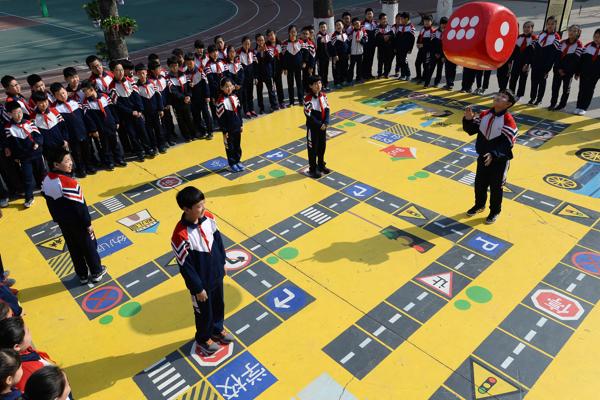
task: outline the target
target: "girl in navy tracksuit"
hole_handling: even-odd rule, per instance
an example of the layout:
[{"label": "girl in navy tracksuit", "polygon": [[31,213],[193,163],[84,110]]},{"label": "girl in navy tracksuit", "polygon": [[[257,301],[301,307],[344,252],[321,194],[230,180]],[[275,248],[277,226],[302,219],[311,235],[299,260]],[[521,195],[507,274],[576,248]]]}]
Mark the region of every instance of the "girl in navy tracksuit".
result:
[{"label": "girl in navy tracksuit", "polygon": [[414,80],[418,83],[422,83],[425,74],[425,70],[427,67],[431,49],[431,42],[435,33],[435,29],[432,26],[432,18],[429,14],[422,17],[424,27],[421,30],[416,41],[418,50],[415,64],[416,72],[416,76]]},{"label": "girl in navy tracksuit", "polygon": [[275,48],[267,44],[264,36],[260,32],[255,37],[257,45],[255,53],[257,58],[256,72],[257,82],[257,93],[259,109],[260,114],[264,113],[263,85],[266,86],[271,110],[274,111],[279,109],[275,93],[275,87],[273,79],[275,64]]},{"label": "girl in navy tracksuit", "polygon": [[593,37],[593,41],[587,44],[583,50],[580,64],[577,72],[580,77],[580,83],[575,114],[580,115],[584,115],[590,104],[593,96],[596,85],[600,77],[600,29],[596,29]]},{"label": "girl in navy tracksuit", "polygon": [[555,17],[551,16],[546,20],[546,30],[541,33],[533,44],[532,65],[530,102],[527,104],[534,105],[539,105],[542,101],[545,91],[548,74],[552,69],[557,59],[560,55],[560,37],[556,30],[557,23]]},{"label": "girl in navy tracksuit", "polygon": [[511,57],[512,67],[511,67],[509,87],[510,87],[511,91],[515,92],[518,99],[524,95],[527,80],[533,51],[533,44],[537,39],[537,35],[532,33],[534,26],[533,22],[528,21],[523,24],[523,33],[518,36],[513,53]]},{"label": "girl in navy tracksuit", "polygon": [[168,146],[172,146],[176,144],[176,138],[177,138],[173,121],[173,116],[171,111],[172,107],[169,101],[169,89],[165,73],[157,60],[153,60],[148,62],[149,80],[154,83],[161,94],[163,110],[163,115],[161,118],[161,125],[165,135],[166,143]]},{"label": "girl in navy tracksuit", "polygon": [[[572,25],[568,30],[568,38],[560,42],[560,54],[554,66],[551,102],[548,110],[561,110],[566,106],[570,92],[571,81],[579,66],[581,54],[583,50],[583,46],[579,39],[581,32],[581,28],[577,25]],[[557,102],[561,85],[563,89],[563,93],[558,104]]]},{"label": "girl in navy tracksuit", "polygon": [[414,37],[415,30],[414,26],[410,20],[410,16],[407,12],[403,12],[397,15],[397,21],[399,18],[399,22],[395,27],[395,35],[394,42],[396,53],[396,63],[395,72],[399,80],[409,80],[411,74],[409,65],[407,59],[408,54],[412,52],[415,42],[415,35]]},{"label": "girl in navy tracksuit", "polygon": [[280,108],[286,108],[287,106],[284,102],[284,95],[282,75],[283,75],[283,51],[282,44],[277,37],[275,31],[268,29],[266,33],[267,46],[273,50],[274,58],[274,65],[273,80],[275,85],[277,97],[277,102]]},{"label": "girl in navy tracksuit", "polygon": [[335,24],[335,32],[331,35],[331,39],[328,45],[330,55],[331,53],[333,63],[332,65],[334,82],[335,88],[341,88],[345,81],[348,73],[349,50],[349,39],[344,29],[342,20],[337,20]]},{"label": "girl in navy tracksuit", "polygon": [[241,145],[241,134],[243,129],[242,112],[240,101],[234,93],[234,85],[231,79],[227,78],[223,78],[220,84],[221,94],[217,100],[216,105],[216,114],[223,132],[225,148],[228,161],[230,167],[233,172],[242,172],[245,168],[241,161],[242,152]]},{"label": "girl in navy tracksuit", "polygon": [[148,71],[144,63],[138,63],[134,68],[138,78],[137,85],[140,96],[144,107],[143,112],[150,147],[162,154],[166,152],[166,145],[160,119],[164,114],[162,96],[156,85],[148,79]]},{"label": "girl in navy tracksuit", "polygon": [[20,381],[23,374],[21,358],[18,352],[13,349],[0,349],[0,400],[21,400],[22,392],[13,386],[17,385]]},{"label": "girl in navy tracksuit", "polygon": [[[305,54],[302,50],[303,46],[303,41],[297,38],[297,28],[295,25],[291,25],[288,29],[289,39],[282,44],[283,69],[285,74],[287,74],[287,80],[290,106],[295,105],[295,99],[297,99],[299,104],[302,104],[303,95],[302,94],[302,69],[306,66],[306,62],[304,59]],[[296,86],[296,95],[294,92],[294,83]]]},{"label": "girl in navy tracksuit", "polygon": [[35,105],[32,115],[32,119],[42,135],[44,140],[43,153],[46,156],[57,149],[62,148],[69,149],[68,141],[69,137],[67,127],[61,114],[54,108],[49,106],[49,101],[45,92],[34,92],[32,95],[32,101]]},{"label": "girl in navy tracksuit", "polygon": [[328,86],[329,64],[331,56],[329,49],[329,43],[331,39],[330,35],[327,31],[327,23],[323,21],[319,23],[319,30],[316,35],[316,47],[317,45],[316,53],[318,64],[318,75],[322,78],[324,90],[328,91]]},{"label": "girl in navy tracksuit", "polygon": [[319,76],[311,76],[309,82],[309,90],[304,100],[304,111],[306,119],[307,135],[307,147],[309,162],[309,173],[311,177],[318,178],[330,172],[326,165],[324,158],[326,147],[326,130],[329,124],[330,112],[326,94],[322,90],[322,84]]},{"label": "girl in navy tracksuit", "polygon": [[252,70],[251,72],[254,73],[254,65],[245,68],[242,64],[234,46],[227,46],[226,50],[227,58],[223,62],[224,64],[223,77],[228,78],[234,83],[234,93],[238,98],[242,98],[245,89],[246,72]]},{"label": "girl in navy tracksuit", "polygon": [[202,59],[197,66],[198,56],[188,52],[184,57],[185,67],[185,74],[188,82],[191,88],[191,106],[192,114],[196,130],[200,133],[200,138],[205,138],[212,141],[213,135],[213,126],[209,108],[210,98],[210,91],[208,85],[208,80],[202,66]]},{"label": "girl in navy tracksuit", "polygon": [[240,92],[240,96],[245,114],[246,118],[256,117],[257,115],[254,110],[254,87],[255,77],[256,57],[253,50],[251,48],[251,41],[249,37],[245,36],[242,40],[242,46],[238,51],[239,62],[243,68],[242,83]]}]

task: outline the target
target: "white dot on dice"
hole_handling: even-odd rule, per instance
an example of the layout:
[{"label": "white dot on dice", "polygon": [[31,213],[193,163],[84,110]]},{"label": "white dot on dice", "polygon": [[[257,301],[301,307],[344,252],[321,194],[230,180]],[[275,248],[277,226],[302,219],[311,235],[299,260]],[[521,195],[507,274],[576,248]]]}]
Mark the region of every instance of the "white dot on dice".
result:
[{"label": "white dot on dice", "polygon": [[458,25],[460,21],[461,20],[457,17],[455,17],[451,22],[451,26],[452,28],[456,28]]},{"label": "white dot on dice", "polygon": [[456,38],[459,40],[463,39],[465,35],[465,31],[464,29],[460,29],[457,33]]},{"label": "white dot on dice", "polygon": [[506,22],[503,22],[500,28],[500,32],[502,36],[506,36],[509,33],[510,27],[509,23],[505,21]]},{"label": "white dot on dice", "polygon": [[461,27],[465,27],[469,22],[469,17],[464,17],[461,19],[460,26]]},{"label": "white dot on dice", "polygon": [[470,29],[466,32],[466,39],[469,40],[473,38],[475,34],[475,29],[472,28]]},{"label": "white dot on dice", "polygon": [[470,24],[468,24],[472,27],[475,27],[478,23],[479,22],[479,18],[476,14],[476,16],[472,17],[470,21]]},{"label": "white dot on dice", "polygon": [[497,52],[503,51],[502,50],[504,46],[504,42],[502,38],[497,38],[495,42],[494,47],[496,51]]},{"label": "white dot on dice", "polygon": [[455,30],[451,30],[449,31],[447,36],[448,40],[453,40],[455,38],[456,32]]}]

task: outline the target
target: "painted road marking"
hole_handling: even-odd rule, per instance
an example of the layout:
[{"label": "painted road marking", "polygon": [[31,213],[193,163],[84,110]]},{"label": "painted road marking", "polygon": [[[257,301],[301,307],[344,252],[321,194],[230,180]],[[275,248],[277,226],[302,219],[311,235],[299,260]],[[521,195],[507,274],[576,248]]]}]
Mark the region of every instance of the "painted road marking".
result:
[{"label": "painted road marking", "polygon": [[247,347],[267,334],[282,322],[277,318],[271,312],[256,301],[254,301],[227,318],[225,324]]},{"label": "painted road marking", "polygon": [[419,286],[412,282],[408,282],[397,290],[386,299],[387,302],[403,310],[422,323],[426,321],[447,303],[447,301],[435,295],[429,295],[429,292],[425,291]]},{"label": "painted road marking", "polygon": [[315,227],[317,227],[327,222],[333,218],[338,215],[318,204],[315,204],[296,214],[296,217],[309,224]]}]

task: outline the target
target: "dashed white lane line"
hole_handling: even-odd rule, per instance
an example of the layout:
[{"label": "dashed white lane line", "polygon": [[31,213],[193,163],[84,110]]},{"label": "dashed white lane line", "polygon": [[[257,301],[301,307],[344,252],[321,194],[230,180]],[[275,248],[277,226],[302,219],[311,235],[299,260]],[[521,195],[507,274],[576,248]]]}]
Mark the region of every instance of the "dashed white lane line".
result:
[{"label": "dashed white lane line", "polygon": [[510,365],[514,360],[511,356],[508,356],[503,362],[501,365],[501,368],[505,369],[509,367]]},{"label": "dashed white lane line", "polygon": [[536,331],[532,330],[530,330],[524,338],[527,342],[530,342],[537,333]]},{"label": "dashed white lane line", "polygon": [[342,364],[345,364],[347,362],[353,357],[354,357],[355,353],[354,352],[350,352],[340,360],[341,365]]}]

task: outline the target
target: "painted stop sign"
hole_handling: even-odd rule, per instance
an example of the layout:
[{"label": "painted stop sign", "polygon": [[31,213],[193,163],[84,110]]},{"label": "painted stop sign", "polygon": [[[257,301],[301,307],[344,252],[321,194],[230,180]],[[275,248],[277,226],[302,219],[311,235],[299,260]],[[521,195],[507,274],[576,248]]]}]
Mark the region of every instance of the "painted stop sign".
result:
[{"label": "painted stop sign", "polygon": [[578,301],[554,290],[548,289],[539,289],[532,295],[531,299],[535,307],[561,320],[577,320],[584,314],[584,309]]}]

